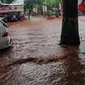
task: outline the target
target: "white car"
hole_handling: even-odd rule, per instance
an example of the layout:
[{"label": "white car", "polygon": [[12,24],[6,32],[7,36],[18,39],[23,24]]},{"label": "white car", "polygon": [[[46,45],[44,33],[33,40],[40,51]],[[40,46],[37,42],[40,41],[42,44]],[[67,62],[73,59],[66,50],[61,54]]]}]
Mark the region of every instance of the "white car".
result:
[{"label": "white car", "polygon": [[3,49],[11,46],[12,45],[12,41],[9,34],[8,29],[8,27],[6,23],[1,20],[0,21],[0,49]]}]

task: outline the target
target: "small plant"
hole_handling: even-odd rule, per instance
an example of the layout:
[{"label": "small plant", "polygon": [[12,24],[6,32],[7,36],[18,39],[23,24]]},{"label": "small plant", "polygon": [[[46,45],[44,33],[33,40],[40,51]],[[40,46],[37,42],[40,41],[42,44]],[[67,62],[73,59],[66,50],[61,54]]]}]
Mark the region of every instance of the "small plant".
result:
[{"label": "small plant", "polygon": [[52,11],[50,10],[47,11],[47,16],[50,17],[48,16],[52,16]]}]

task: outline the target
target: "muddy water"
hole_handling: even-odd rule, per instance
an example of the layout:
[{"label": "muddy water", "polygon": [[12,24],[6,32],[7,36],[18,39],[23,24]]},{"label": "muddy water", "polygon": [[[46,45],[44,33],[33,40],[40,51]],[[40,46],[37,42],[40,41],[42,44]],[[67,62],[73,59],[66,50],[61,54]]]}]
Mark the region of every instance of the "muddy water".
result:
[{"label": "muddy water", "polygon": [[[15,26],[13,26],[9,28],[10,34],[13,40],[13,45],[11,48],[0,51],[0,85],[85,85],[85,61],[84,48],[83,50],[84,44],[84,25],[80,30],[80,34],[82,37],[83,42],[82,43],[80,47],[68,46],[62,47],[58,45],[59,43],[61,29],[61,24],[60,20],[58,23],[56,20],[48,22],[46,21],[48,24],[45,23],[41,24],[40,23],[36,25],[28,26],[30,24],[27,22],[22,25],[22,22],[21,22]],[[82,23],[80,21],[80,28]],[[21,27],[20,25],[21,23]]]}]

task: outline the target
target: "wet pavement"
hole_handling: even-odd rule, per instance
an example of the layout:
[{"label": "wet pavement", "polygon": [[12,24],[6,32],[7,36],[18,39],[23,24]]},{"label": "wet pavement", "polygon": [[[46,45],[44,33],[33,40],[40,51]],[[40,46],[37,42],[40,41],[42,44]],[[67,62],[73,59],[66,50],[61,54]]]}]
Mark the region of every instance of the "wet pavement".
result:
[{"label": "wet pavement", "polygon": [[29,20],[13,23],[8,24],[10,25],[9,31],[11,36],[13,40],[13,45],[11,48],[5,49],[0,51],[0,85],[85,85],[85,28],[85,20],[84,22],[85,17],[83,16],[84,17],[79,17],[79,26],[80,34],[81,44],[79,47],[73,46],[68,46],[62,47],[58,45],[60,40],[61,28],[61,18],[52,20],[47,20],[43,18],[39,18],[35,19],[35,18],[29,21]]}]

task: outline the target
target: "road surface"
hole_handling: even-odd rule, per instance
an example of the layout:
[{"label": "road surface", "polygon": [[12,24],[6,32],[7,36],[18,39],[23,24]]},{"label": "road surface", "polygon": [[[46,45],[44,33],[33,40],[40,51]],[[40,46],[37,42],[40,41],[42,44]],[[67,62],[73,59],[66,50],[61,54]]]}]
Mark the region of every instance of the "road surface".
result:
[{"label": "road surface", "polygon": [[13,23],[9,23],[10,27],[9,28],[10,36],[11,36],[13,41],[13,45],[11,48],[2,50],[0,52],[0,85],[85,85],[85,24],[84,17],[79,17],[79,28],[80,34],[81,44],[79,47],[73,46],[67,46],[63,47],[59,46],[60,37],[61,31],[61,26],[62,26],[61,22],[61,18],[57,19],[49,20],[43,19],[45,18],[35,18],[31,20],[29,20]]}]

